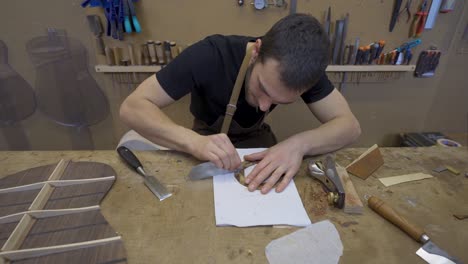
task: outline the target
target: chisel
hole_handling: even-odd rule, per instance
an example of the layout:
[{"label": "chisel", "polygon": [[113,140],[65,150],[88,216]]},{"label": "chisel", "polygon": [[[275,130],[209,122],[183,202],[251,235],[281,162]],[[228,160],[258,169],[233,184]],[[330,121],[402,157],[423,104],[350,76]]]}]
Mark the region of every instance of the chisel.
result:
[{"label": "chisel", "polygon": [[152,193],[158,197],[160,201],[170,197],[172,195],[160,181],[153,176],[147,175],[147,173],[145,172],[141,163],[131,150],[123,146],[122,146],[117,149],[118,153],[125,162],[134,169],[141,175],[143,176],[145,185],[149,188]]},{"label": "chisel", "polygon": [[452,263],[450,264],[461,263],[457,259],[451,256],[446,252],[441,249],[435,245],[426,233],[419,227],[411,223],[391,207],[375,196],[371,196],[368,200],[368,204],[371,209],[390,222],[403,231],[415,240],[424,245],[415,253],[429,263]]}]

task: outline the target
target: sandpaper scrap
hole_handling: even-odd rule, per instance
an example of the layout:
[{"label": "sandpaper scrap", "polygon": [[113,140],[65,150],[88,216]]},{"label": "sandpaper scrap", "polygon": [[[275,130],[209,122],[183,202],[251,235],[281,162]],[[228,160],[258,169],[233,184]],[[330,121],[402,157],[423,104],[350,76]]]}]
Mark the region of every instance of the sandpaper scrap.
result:
[{"label": "sandpaper scrap", "polygon": [[432,178],[433,176],[428,174],[420,173],[416,173],[412,174],[408,174],[397,176],[381,178],[378,179],[387,187],[393,185],[411,181],[421,180],[423,179]]},{"label": "sandpaper scrap", "polygon": [[272,241],[266,246],[265,251],[266,256],[270,264],[295,263],[299,264],[303,263],[312,264],[310,263],[330,264],[334,264],[338,263],[340,258],[343,253],[343,246],[338,232],[333,224],[330,221],[326,220],[314,224]]},{"label": "sandpaper scrap", "polygon": [[384,161],[377,144],[376,144],[367,150],[362,154],[355,160],[346,167],[346,170],[356,176],[365,180],[375,171],[384,164]]}]

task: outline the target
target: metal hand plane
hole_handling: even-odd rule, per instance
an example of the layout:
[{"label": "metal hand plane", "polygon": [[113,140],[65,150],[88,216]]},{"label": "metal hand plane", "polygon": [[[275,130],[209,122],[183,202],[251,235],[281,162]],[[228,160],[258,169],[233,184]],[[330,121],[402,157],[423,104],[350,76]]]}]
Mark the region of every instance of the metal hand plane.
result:
[{"label": "metal hand plane", "polygon": [[324,161],[317,161],[311,160],[308,165],[309,172],[312,177],[320,181],[327,191],[328,192],[327,196],[329,204],[333,204],[337,208],[341,209],[344,207],[345,199],[345,192],[340,178],[337,171],[335,162],[331,155],[327,155]]}]

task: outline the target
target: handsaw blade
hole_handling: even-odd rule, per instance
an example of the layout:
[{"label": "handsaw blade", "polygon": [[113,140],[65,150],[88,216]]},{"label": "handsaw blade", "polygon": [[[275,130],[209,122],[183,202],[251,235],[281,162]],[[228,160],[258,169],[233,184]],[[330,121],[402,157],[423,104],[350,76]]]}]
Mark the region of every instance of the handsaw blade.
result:
[{"label": "handsaw blade", "polygon": [[145,176],[144,178],[144,182],[146,186],[150,189],[152,193],[156,195],[159,199],[161,201],[172,196],[172,192],[171,194],[162,183],[154,177],[152,176]]},{"label": "handsaw blade", "polygon": [[423,246],[415,253],[422,258],[427,262],[433,264],[462,264],[458,260],[450,256],[448,253],[441,249],[431,241],[426,242]]}]

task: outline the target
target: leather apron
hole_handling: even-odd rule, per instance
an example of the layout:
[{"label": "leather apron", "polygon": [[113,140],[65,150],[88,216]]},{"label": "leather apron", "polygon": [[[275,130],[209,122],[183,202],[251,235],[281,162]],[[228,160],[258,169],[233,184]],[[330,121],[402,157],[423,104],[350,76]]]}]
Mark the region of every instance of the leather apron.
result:
[{"label": "leather apron", "polygon": [[240,91],[242,87],[250,60],[253,46],[247,48],[247,50],[244,58],[233,89],[229,103],[226,107],[226,114],[220,117],[211,125],[206,124],[206,122],[195,118],[193,125],[193,130],[202,135],[209,135],[221,133],[226,133],[236,148],[249,148],[270,147],[276,144],[277,142],[276,138],[268,124],[264,123],[264,120],[268,112],[251,127],[245,128],[240,125],[234,120],[232,118],[234,115]]}]

